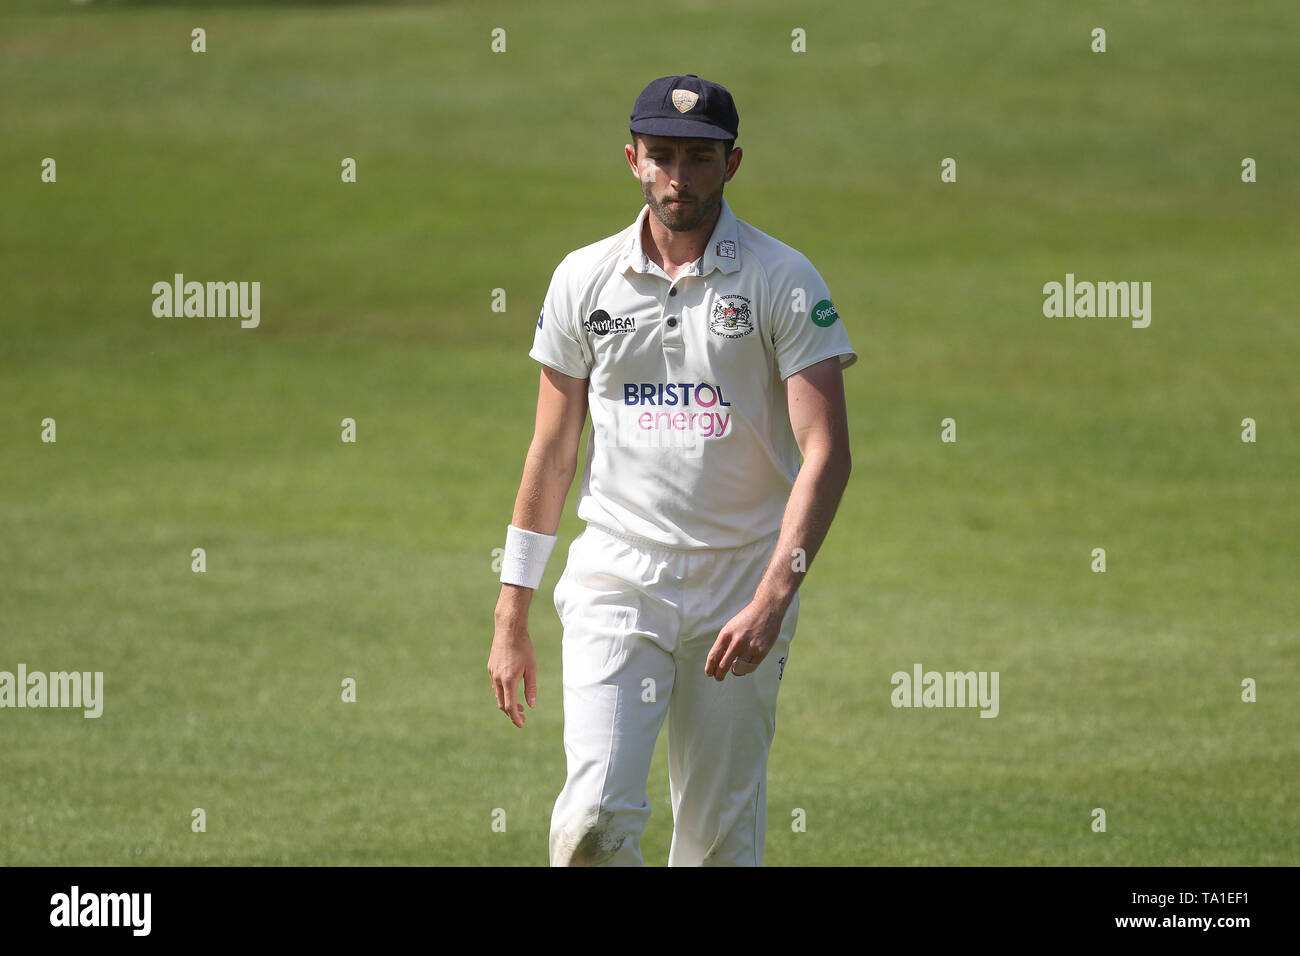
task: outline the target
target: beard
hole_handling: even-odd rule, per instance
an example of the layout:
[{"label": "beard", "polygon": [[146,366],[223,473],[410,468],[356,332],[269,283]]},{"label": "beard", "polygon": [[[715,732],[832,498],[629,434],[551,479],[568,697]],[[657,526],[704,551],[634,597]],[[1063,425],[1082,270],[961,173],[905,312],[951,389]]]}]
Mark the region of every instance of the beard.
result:
[{"label": "beard", "polygon": [[642,182],[643,198],[653,213],[665,227],[674,232],[689,232],[707,222],[720,206],[724,186],[720,184],[716,191],[702,198],[697,196],[690,197],[693,201],[681,208],[671,208],[653,196],[650,182]]}]

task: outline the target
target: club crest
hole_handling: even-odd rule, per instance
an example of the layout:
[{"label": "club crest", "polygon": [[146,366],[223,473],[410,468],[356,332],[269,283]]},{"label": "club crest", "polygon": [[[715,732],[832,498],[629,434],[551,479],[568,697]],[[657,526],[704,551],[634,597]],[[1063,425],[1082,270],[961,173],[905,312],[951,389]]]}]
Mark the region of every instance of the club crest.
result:
[{"label": "club crest", "polygon": [[672,103],[679,112],[683,113],[687,112],[694,107],[699,98],[699,94],[695,92],[683,89],[674,89],[672,93]]},{"label": "club crest", "polygon": [[714,303],[710,320],[710,331],[722,337],[737,338],[750,334],[754,329],[750,302],[749,298],[733,294],[719,297]]}]

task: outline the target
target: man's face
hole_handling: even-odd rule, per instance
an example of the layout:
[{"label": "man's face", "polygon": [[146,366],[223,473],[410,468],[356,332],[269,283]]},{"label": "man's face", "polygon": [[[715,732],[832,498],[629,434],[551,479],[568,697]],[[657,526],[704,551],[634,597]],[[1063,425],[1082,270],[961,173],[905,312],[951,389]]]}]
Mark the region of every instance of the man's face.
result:
[{"label": "man's face", "polygon": [[733,175],[739,163],[741,151],[734,148],[729,162],[725,155],[725,141],[713,139],[690,139],[641,135],[636,138],[635,147],[628,146],[628,159],[641,181],[644,199],[655,216],[669,229],[677,232],[690,231],[705,223],[720,206],[724,184]]}]

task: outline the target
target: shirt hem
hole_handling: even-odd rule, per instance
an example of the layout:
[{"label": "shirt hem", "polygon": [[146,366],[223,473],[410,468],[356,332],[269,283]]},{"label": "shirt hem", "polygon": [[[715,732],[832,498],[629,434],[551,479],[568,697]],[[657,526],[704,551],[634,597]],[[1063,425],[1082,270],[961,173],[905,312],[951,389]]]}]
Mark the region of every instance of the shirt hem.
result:
[{"label": "shirt hem", "polygon": [[858,356],[855,350],[849,349],[842,350],[822,355],[802,363],[788,372],[781,372],[782,382],[798,372],[833,357],[852,356],[848,361],[841,361],[840,368],[845,369],[856,363]]},{"label": "shirt hem", "polygon": [[528,356],[540,364],[544,365],[569,377],[579,380],[584,380],[589,379],[591,373],[585,372],[578,374],[562,366],[556,362],[539,356],[530,352]]}]

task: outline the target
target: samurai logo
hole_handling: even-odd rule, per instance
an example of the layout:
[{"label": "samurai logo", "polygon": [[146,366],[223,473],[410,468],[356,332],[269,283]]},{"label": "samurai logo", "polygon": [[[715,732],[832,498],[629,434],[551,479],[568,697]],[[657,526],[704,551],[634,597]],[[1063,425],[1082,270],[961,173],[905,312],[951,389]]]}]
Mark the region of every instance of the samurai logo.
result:
[{"label": "samurai logo", "polygon": [[754,329],[749,298],[734,294],[719,297],[714,303],[710,321],[710,330],[717,335],[728,338],[738,338],[750,334]]},{"label": "samurai logo", "polygon": [[593,312],[583,324],[584,329],[598,336],[603,336],[609,334],[618,334],[635,332],[635,318],[631,316],[612,318],[607,311],[601,309]]}]

